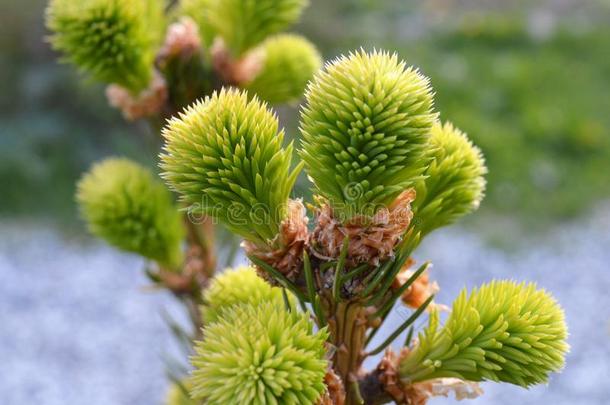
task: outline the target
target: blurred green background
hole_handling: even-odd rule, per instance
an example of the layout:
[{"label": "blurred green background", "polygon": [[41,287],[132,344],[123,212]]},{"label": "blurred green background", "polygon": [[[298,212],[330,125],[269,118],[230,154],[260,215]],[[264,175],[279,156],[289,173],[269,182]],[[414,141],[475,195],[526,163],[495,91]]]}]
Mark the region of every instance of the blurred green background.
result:
[{"label": "blurred green background", "polygon": [[[489,164],[489,187],[480,218],[501,218],[539,228],[584,214],[610,195],[610,92],[610,3],[606,1],[440,1],[314,0],[297,28],[319,45],[326,59],[358,47],[394,49],[410,64],[418,66],[432,81],[441,115],[466,131],[483,150]],[[3,83],[0,95],[0,182],[2,189],[0,216],[38,218],[71,225],[77,217],[73,201],[74,182],[90,163],[106,155],[119,154],[154,164],[157,147],[154,133],[143,124],[128,124],[106,104],[102,86],[81,79],[71,66],[59,65],[44,39],[43,16],[44,0],[3,0],[1,5],[0,74]],[[296,133],[294,119],[286,119],[289,132]]]}]

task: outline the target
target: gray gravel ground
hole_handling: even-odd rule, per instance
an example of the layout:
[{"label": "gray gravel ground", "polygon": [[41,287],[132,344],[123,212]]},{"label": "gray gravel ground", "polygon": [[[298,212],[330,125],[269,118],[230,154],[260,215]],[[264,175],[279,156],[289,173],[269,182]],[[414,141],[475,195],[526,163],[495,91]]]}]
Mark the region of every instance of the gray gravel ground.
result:
[{"label": "gray gravel ground", "polygon": [[[0,405],[36,404],[41,405],[147,405],[160,403],[166,388],[163,358],[171,349],[172,341],[160,315],[163,308],[175,313],[179,310],[170,297],[160,293],[143,292],[146,281],[139,270],[143,263],[135,257],[118,253],[101,245],[84,246],[64,240],[53,230],[4,224],[0,229]],[[524,252],[508,254],[488,247],[474,235],[461,230],[449,229],[428,239],[417,254],[419,260],[431,259],[434,263],[433,276],[441,285],[440,301],[449,303],[463,286],[471,287],[495,277],[536,281],[555,295],[565,308],[570,329],[572,350],[564,374],[553,376],[549,386],[526,390],[505,385],[483,384],[486,394],[471,404],[524,405],[550,403],[554,405],[608,405],[610,401],[610,211],[606,209],[589,220],[557,229],[545,240],[532,241]],[[390,319],[399,322],[400,314],[396,310]],[[444,400],[433,400],[431,404],[454,403]]]},{"label": "gray gravel ground", "polygon": [[70,405],[155,404],[160,402],[166,387],[162,357],[171,340],[160,315],[161,310],[172,303],[171,299],[163,294],[141,292],[146,283],[141,271],[142,261],[134,257],[117,253],[104,246],[83,246],[62,241],[55,232],[10,227],[1,231],[0,244],[0,405]]}]

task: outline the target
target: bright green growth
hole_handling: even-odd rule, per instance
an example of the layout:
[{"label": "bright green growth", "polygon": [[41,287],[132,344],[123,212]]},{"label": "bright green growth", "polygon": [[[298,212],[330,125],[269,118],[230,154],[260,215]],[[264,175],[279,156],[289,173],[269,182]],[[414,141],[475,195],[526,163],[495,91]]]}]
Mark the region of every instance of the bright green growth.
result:
[{"label": "bright green growth", "polygon": [[54,49],[63,53],[66,59],[97,80],[106,83],[116,83],[136,93],[147,87],[152,77],[153,62],[155,49],[163,32],[163,1],[157,0],[52,0],[47,10],[47,26],[52,33],[51,40]]},{"label": "bright green growth", "polygon": [[209,286],[204,293],[204,298],[205,304],[202,308],[203,319],[206,325],[217,321],[222,311],[230,307],[240,304],[245,303],[253,306],[257,306],[265,302],[273,302],[282,306],[284,302],[281,289],[270,285],[258,276],[253,268],[244,266],[234,270],[229,269],[214,278]]},{"label": "bright green growth", "polygon": [[248,102],[248,94],[233,89],[223,90],[190,107],[178,118],[173,118],[163,132],[166,142],[164,147],[165,153],[161,155],[164,179],[181,195],[184,202],[192,205],[191,209],[200,209],[204,213],[220,219],[231,231],[253,242],[266,243],[278,234],[279,225],[284,217],[288,198],[301,166],[290,172],[292,144],[282,149],[283,131],[278,132],[278,118],[256,98]]},{"label": "bright green growth", "polygon": [[552,296],[543,290],[537,290],[534,284],[519,284],[509,281],[500,281],[483,285],[468,295],[464,289],[453,305],[452,312],[443,328],[439,330],[439,319],[437,311],[432,313],[429,326],[419,337],[419,342],[413,350],[400,364],[400,376],[408,383],[443,377],[453,377],[473,381],[489,380],[506,382],[526,387],[536,384],[547,382],[549,373],[558,371],[563,367],[565,355],[569,348],[566,342],[567,328],[562,310]]},{"label": "bright green growth", "polygon": [[306,92],[307,104],[302,113],[303,148],[300,153],[306,164],[306,169],[315,186],[315,191],[328,199],[335,209],[344,209],[349,216],[362,213],[376,203],[386,205],[392,202],[399,193],[412,186],[420,179],[429,162],[425,155],[431,127],[437,116],[432,112],[433,98],[429,80],[412,67],[408,67],[394,55],[379,51],[368,53],[360,51],[346,57],[342,56],[318,73]]},{"label": "bright green growth", "polygon": [[287,312],[284,305],[268,302],[257,306],[244,304],[233,307],[223,312],[221,319],[205,328],[203,340],[196,343],[196,354],[192,360],[195,370],[192,375],[192,397],[203,400],[211,404],[245,404],[260,405],[273,404],[300,405],[315,404],[325,389],[323,380],[326,373],[325,344],[328,334],[325,329],[315,333],[308,314],[295,311]]},{"label": "bright green growth", "polygon": [[161,182],[157,180],[149,170],[127,159],[110,158],[94,165],[92,169],[84,175],[78,184],[76,197],[82,214],[91,233],[103,239],[117,248],[140,254],[168,266],[178,265],[182,259],[181,244],[184,232],[180,215],[172,200],[170,193]]},{"label": "bright green growth", "polygon": [[239,56],[251,48],[257,45],[270,35],[282,31],[297,20],[307,4],[307,0],[187,0],[183,10],[195,20],[202,29],[202,35],[205,42],[210,44],[212,39],[217,35],[221,37],[235,56]]},{"label": "bright green growth", "polygon": [[487,172],[483,156],[479,148],[473,145],[465,133],[456,128],[450,123],[435,123],[431,131],[429,154],[434,158],[425,173],[427,177],[418,183],[416,188],[417,196],[414,206],[415,216],[415,222],[422,233],[426,234],[435,229],[452,223],[460,217],[477,209],[484,195],[486,182],[484,176]]},{"label": "bright green growth", "polygon": [[170,388],[164,405],[201,405],[195,400],[191,399],[189,394],[187,390],[189,386],[189,384],[185,382],[181,382],[182,387],[178,383],[173,383]]},{"label": "bright green growth", "polygon": [[264,65],[262,70],[251,83],[247,85],[248,92],[256,94],[262,99],[272,104],[276,104],[294,101],[301,98],[308,82],[322,65],[322,59],[314,45],[302,36],[291,34],[282,34],[267,39],[261,46],[264,56]]}]

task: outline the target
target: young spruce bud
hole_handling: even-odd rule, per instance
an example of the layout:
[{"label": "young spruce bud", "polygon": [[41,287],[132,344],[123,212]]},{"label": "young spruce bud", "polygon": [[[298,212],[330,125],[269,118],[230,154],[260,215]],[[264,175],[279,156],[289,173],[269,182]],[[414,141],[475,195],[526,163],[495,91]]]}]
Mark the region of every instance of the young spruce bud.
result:
[{"label": "young spruce bud", "polygon": [[161,182],[157,180],[149,170],[127,159],[121,158],[110,158],[94,165],[90,171],[84,175],[78,184],[76,197],[83,217],[87,222],[90,232],[106,241],[117,248],[136,253],[165,265],[174,266],[178,265],[182,259],[181,244],[184,234],[180,213],[173,203],[171,194]]},{"label": "young spruce bud", "polygon": [[473,290],[469,295],[464,289],[453,304],[451,313],[443,328],[439,328],[439,317],[436,311],[432,313],[429,326],[419,337],[418,342],[411,352],[402,359],[399,366],[401,379],[407,384],[442,377],[453,377],[470,381],[480,381],[485,380],[506,382],[525,387],[546,382],[550,373],[559,371],[563,367],[565,355],[569,348],[566,342],[567,330],[563,311],[554,299],[546,291],[537,289],[535,285],[508,281],[495,281]]}]

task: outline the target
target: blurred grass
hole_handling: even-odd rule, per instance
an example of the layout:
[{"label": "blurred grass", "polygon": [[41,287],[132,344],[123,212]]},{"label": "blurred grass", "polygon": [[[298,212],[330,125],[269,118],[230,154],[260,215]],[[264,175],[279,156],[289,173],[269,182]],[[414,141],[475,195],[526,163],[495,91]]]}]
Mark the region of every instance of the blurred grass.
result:
[{"label": "blurred grass", "polygon": [[552,37],[542,40],[528,34],[521,20],[503,17],[466,22],[454,32],[425,39],[405,48],[395,44],[404,56],[413,61],[430,77],[437,94],[437,105],[443,120],[450,120],[467,132],[484,151],[489,167],[489,189],[485,207],[503,214],[520,216],[526,220],[549,221],[568,218],[587,210],[597,201],[610,195],[610,113],[610,102],[608,80],[610,73],[610,29],[602,27],[585,32],[570,32],[566,27],[559,27]]},{"label": "blurred grass", "polygon": [[430,77],[436,93],[436,105],[442,120],[449,120],[465,131],[483,149],[489,168],[487,196],[482,206],[484,220],[499,216],[527,227],[544,229],[551,223],[569,220],[586,213],[610,196],[610,103],[608,78],[610,73],[610,4],[603,1],[582,2],[576,1],[466,1],[436,0],[423,3],[407,0],[390,0],[383,2],[364,0],[327,2],[315,0],[302,29],[326,47],[326,55],[333,55],[362,46],[366,49],[380,48],[398,52],[401,57]]},{"label": "blurred grass", "polygon": [[82,172],[94,161],[104,156],[115,154],[126,155],[151,164],[154,158],[150,144],[151,135],[145,126],[125,124],[119,113],[107,107],[102,86],[88,82],[78,75],[71,66],[60,65],[46,43],[43,21],[44,0],[9,1],[0,4],[0,25],[5,32],[0,37],[0,75],[3,85],[0,94],[0,182],[2,189],[0,204],[0,216],[44,219],[66,224],[74,223],[77,218],[73,197],[76,182]]},{"label": "blurred grass", "polygon": [[[484,151],[489,165],[489,192],[482,208],[489,214],[519,219],[523,223],[550,223],[585,213],[600,200],[610,197],[610,113],[609,80],[610,74],[610,30],[599,8],[555,11],[519,2],[509,2],[514,8],[473,10],[468,1],[458,5],[450,1],[434,1],[422,6],[410,1],[375,2],[362,0],[329,2],[314,0],[302,24],[297,28],[321,46],[327,58],[360,46],[395,50],[409,63],[420,67],[431,79],[437,94],[437,106],[444,120],[450,120],[467,132]],[[70,66],[58,65],[44,40],[43,11],[45,0],[8,0],[0,6],[0,24],[6,32],[0,39],[0,74],[5,85],[0,95],[0,182],[4,196],[0,201],[0,216],[58,217],[63,221],[76,219],[73,201],[74,182],[90,163],[104,156],[119,153],[153,165],[157,141],[155,135],[143,125],[125,124],[117,112],[106,105],[102,87],[82,80]],[[287,127],[294,131],[293,121]]]}]

